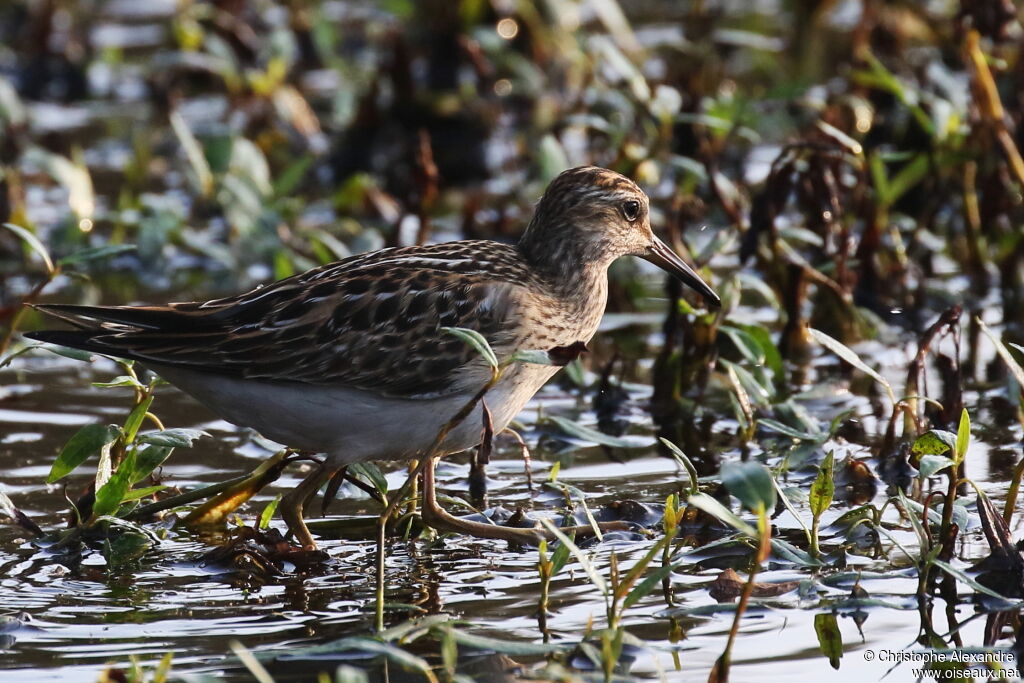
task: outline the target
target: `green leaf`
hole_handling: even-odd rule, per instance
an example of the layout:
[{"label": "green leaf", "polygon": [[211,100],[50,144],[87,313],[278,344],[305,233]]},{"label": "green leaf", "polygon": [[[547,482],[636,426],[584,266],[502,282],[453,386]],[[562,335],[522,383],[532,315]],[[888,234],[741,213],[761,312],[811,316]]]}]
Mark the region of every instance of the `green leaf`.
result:
[{"label": "green leaf", "polygon": [[983,585],[962,571],[943,561],[934,558],[931,563],[938,567],[958,580],[966,584],[976,591],[1011,604],[1018,605],[1024,604],[1024,602],[1006,597]]},{"label": "green leaf", "polygon": [[132,489],[122,497],[122,502],[128,502],[140,499],[151,495],[167,488],[165,485],[156,485],[137,489]]},{"label": "green leaf", "polygon": [[565,544],[559,544],[551,555],[551,562],[552,570],[551,575],[554,576],[562,570],[570,557],[570,552],[569,547]]},{"label": "green leaf", "polygon": [[808,328],[809,334],[820,344],[832,351],[846,362],[863,372],[884,386],[894,405],[896,402],[894,393],[890,383],[876,371],[865,363],[855,352],[837,340],[822,332],[812,328]]},{"label": "green leaf", "polygon": [[369,683],[369,679],[367,673],[362,670],[355,667],[343,664],[338,666],[335,670],[334,674],[333,683]]},{"label": "green leaf", "polygon": [[754,462],[730,462],[723,465],[721,469],[722,480],[729,493],[737,498],[747,509],[756,514],[762,511],[770,512],[774,509],[776,501],[776,492],[771,473],[767,467],[760,463]]},{"label": "green leaf", "polygon": [[153,543],[151,538],[144,534],[129,532],[122,532],[111,538],[107,538],[104,544],[103,554],[109,567],[114,570],[123,567],[141,558],[149,549]]},{"label": "green leaf", "polygon": [[429,664],[423,659],[396,646],[367,637],[353,636],[329,643],[331,651],[337,652],[352,651],[365,652],[383,656],[392,662],[407,670],[419,672],[430,680],[436,680]]},{"label": "green leaf", "polygon": [[511,360],[515,362],[552,366],[555,365],[550,356],[549,352],[538,350],[519,350],[514,353]]},{"label": "green leaf", "polygon": [[473,634],[449,627],[450,632],[455,640],[459,645],[479,650],[491,651],[507,655],[524,657],[537,656],[541,657],[565,650],[568,647],[545,643],[536,643],[507,640]]},{"label": "green leaf", "polygon": [[138,431],[153,400],[153,396],[148,396],[140,403],[135,406],[127,418],[123,429],[126,443],[132,443],[135,439]]},{"label": "green leaf", "polygon": [[943,430],[933,430],[926,432],[916,439],[911,449],[913,454],[918,455],[943,455],[955,447],[956,443],[956,435],[950,432]]},{"label": "green leaf", "polygon": [[833,469],[834,461],[834,452],[830,450],[819,468],[816,478],[810,489],[809,496],[809,503],[812,514],[817,519],[829,508],[833,500],[835,490]]},{"label": "green leaf", "polygon": [[763,365],[766,361],[765,355],[759,342],[752,336],[744,330],[728,325],[724,324],[719,327],[720,331],[730,338],[733,344],[745,359],[752,365]]},{"label": "green leaf", "polygon": [[47,249],[37,237],[37,236],[24,227],[9,223],[4,223],[3,226],[16,234],[30,249],[38,254],[44,262],[48,273],[53,274],[55,270],[55,267]]},{"label": "green leaf", "polygon": [[968,412],[965,407],[961,413],[955,444],[955,453],[954,460],[956,464],[963,462],[969,448],[971,436],[971,425]]},{"label": "green leaf", "polygon": [[84,426],[67,442],[55,461],[47,478],[46,483],[53,483],[66,476],[84,462],[87,458],[113,443],[120,434],[120,429],[115,425],[105,425],[94,424]]},{"label": "green leaf", "polygon": [[758,343],[765,360],[764,363],[773,373],[777,377],[782,376],[783,370],[783,364],[781,355],[768,330],[763,327],[756,325],[739,325],[738,328],[743,330]]},{"label": "green leaf", "polygon": [[379,492],[385,496],[388,492],[388,483],[386,478],[377,465],[367,462],[361,463],[354,463],[348,466],[348,473],[354,476],[359,476],[373,486]]},{"label": "green leaf", "polygon": [[133,485],[142,480],[148,476],[167,459],[173,450],[171,446],[161,446],[149,444],[137,449],[134,470],[130,476],[130,483]]},{"label": "green leaf", "polygon": [[[976,318],[980,328],[993,343],[999,356],[1007,366],[1013,375],[1021,391],[1024,391],[1024,369],[1013,357],[1007,348],[1003,343],[980,318]],[[1014,345],[1014,346],[1020,350],[1020,346]]]},{"label": "green leaf", "polygon": [[837,618],[834,613],[815,614],[814,621],[814,628],[822,654],[829,659],[831,666],[838,671],[843,653],[841,632],[838,626]]},{"label": "green leaf", "polygon": [[920,458],[918,465],[919,475],[922,479],[926,479],[955,464],[953,460],[947,457],[938,455],[925,455]]},{"label": "green leaf", "polygon": [[690,496],[687,500],[687,505],[695,507],[707,513],[752,538],[758,538],[758,533],[755,528],[743,520],[716,499],[704,493],[700,493]]},{"label": "green leaf", "polygon": [[732,370],[745,390],[755,403],[762,406],[768,406],[771,402],[772,392],[771,388],[765,386],[746,369],[736,364],[721,358],[719,362],[722,366]]},{"label": "green leaf", "polygon": [[100,517],[115,514],[123,502],[131,487],[131,477],[135,464],[135,451],[130,449],[125,458],[121,463],[115,473],[96,492],[92,515],[94,519]]},{"label": "green leaf", "polygon": [[909,190],[919,183],[931,171],[928,153],[921,153],[901,168],[889,181],[886,195],[883,200],[885,204],[892,205]]},{"label": "green leaf", "polygon": [[178,111],[172,111],[169,116],[170,123],[181,144],[198,182],[198,188],[202,195],[209,196],[214,186],[214,179],[210,164],[200,144],[184,119]]},{"label": "green leaf", "polygon": [[546,418],[555,424],[566,434],[584,441],[619,448],[636,448],[647,447],[651,445],[650,441],[637,437],[615,437],[579,424],[563,417],[551,415]]},{"label": "green leaf", "polygon": [[767,429],[801,441],[821,441],[821,435],[812,434],[793,428],[778,421],[768,418],[758,418],[757,424]]},{"label": "green leaf", "polygon": [[276,512],[282,498],[282,494],[279,494],[265,506],[260,515],[257,528],[263,530],[267,529],[271,520]]},{"label": "green leaf", "polygon": [[542,137],[535,157],[537,161],[539,178],[546,183],[551,181],[561,172],[570,166],[567,156],[561,144],[555,136],[549,133]]},{"label": "green leaf", "polygon": [[441,330],[458,338],[472,347],[484,358],[493,369],[497,369],[499,365],[498,359],[485,338],[477,331],[465,328],[446,327],[442,327]]},{"label": "green leaf", "polygon": [[58,265],[63,266],[70,266],[97,260],[105,259],[123,253],[136,250],[136,245],[120,244],[109,244],[97,247],[89,248],[78,251],[58,260]]},{"label": "green leaf", "polygon": [[586,556],[570,538],[548,519],[544,518],[539,521],[550,532],[563,544],[567,545],[569,550],[579,563],[590,580],[593,585],[600,590],[603,595],[607,597],[609,593],[607,584]]},{"label": "green leaf", "polygon": [[148,432],[138,435],[137,442],[141,444],[148,444],[173,448],[180,447],[191,447],[194,441],[205,436],[210,436],[207,432],[197,429],[177,428]]},{"label": "green leaf", "polygon": [[296,189],[316,160],[315,156],[311,154],[306,154],[301,157],[286,167],[278,176],[273,185],[273,192],[274,196],[279,198],[288,196]]},{"label": "green leaf", "polygon": [[664,438],[659,439],[669,450],[673,456],[686,472],[690,481],[690,494],[699,493],[699,480],[696,468],[687,455],[675,444]]},{"label": "green leaf", "polygon": [[138,380],[130,376],[123,375],[117,377],[109,382],[93,382],[92,386],[100,388],[125,387],[130,387],[136,389],[144,389],[145,385],[141,384]]},{"label": "green leaf", "polygon": [[39,347],[56,355],[74,360],[86,362],[91,362],[97,357],[94,353],[57,345],[44,344]]},{"label": "green leaf", "polygon": [[819,567],[823,566],[823,563],[813,557],[807,552],[780,538],[773,538],[771,541],[771,548],[778,557],[797,565],[810,568]]},{"label": "green leaf", "polygon": [[666,565],[660,567],[647,576],[639,583],[634,587],[626,597],[622,604],[623,609],[629,608],[647,595],[677,568],[680,565]]}]

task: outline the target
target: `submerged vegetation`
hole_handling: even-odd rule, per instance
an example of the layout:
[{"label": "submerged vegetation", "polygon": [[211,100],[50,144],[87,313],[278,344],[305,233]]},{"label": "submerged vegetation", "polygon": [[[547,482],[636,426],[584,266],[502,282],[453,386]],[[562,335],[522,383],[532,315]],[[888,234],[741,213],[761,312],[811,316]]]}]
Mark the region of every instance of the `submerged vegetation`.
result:
[{"label": "submerged vegetation", "polygon": [[[0,7],[0,521],[0,643],[3,677],[149,681],[224,675],[230,679],[362,681],[406,672],[414,680],[727,680],[831,675],[914,678],[1014,674],[1021,641],[1024,563],[1019,549],[1024,383],[1024,92],[1019,11],[1007,0],[944,2],[617,2],[613,0],[362,2],[77,2],[15,0]],[[634,177],[648,191],[658,230],[723,296],[715,311],[632,262],[612,268],[608,316],[594,345],[500,360],[473,330],[450,331],[492,362],[553,362],[566,368],[506,432],[437,467],[443,506],[473,522],[544,530],[535,545],[476,541],[426,528],[413,476],[396,463],[355,465],[323,491],[324,519],[309,522],[324,550],[303,552],[283,536],[276,504],[310,459],[218,421],[138,365],[31,343],[19,334],[43,324],[30,303],[192,300],[226,295],[368,249],[461,238],[516,239],[545,183],[566,167],[588,162]]]}]

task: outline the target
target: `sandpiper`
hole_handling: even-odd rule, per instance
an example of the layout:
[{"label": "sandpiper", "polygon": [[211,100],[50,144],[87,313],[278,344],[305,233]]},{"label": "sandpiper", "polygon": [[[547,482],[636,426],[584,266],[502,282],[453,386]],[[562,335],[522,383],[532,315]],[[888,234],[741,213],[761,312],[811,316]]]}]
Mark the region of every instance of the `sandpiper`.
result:
[{"label": "sandpiper", "polygon": [[[349,464],[369,460],[414,458],[430,447],[442,426],[491,378],[490,369],[475,350],[442,328],[461,327],[479,331],[501,359],[519,350],[546,350],[584,344],[594,336],[607,302],[607,268],[620,256],[635,255],[653,262],[699,292],[710,306],[720,305],[717,294],[651,230],[648,196],[627,177],[600,167],[580,167],[563,172],[549,185],[518,245],[476,240],[377,250],[329,264],[234,297],[161,306],[112,306],[41,305],[37,308],[73,324],[76,330],[29,332],[29,338],[141,362],[227,420],[295,449],[325,453],[322,464],[283,499],[279,508],[289,528],[303,547],[317,547],[302,517],[305,504],[325,482]],[[495,433],[503,429],[559,367],[522,362],[507,369],[485,397]],[[439,454],[461,452],[482,442],[482,404],[446,436]],[[433,476],[424,476],[424,498],[433,501]]]}]

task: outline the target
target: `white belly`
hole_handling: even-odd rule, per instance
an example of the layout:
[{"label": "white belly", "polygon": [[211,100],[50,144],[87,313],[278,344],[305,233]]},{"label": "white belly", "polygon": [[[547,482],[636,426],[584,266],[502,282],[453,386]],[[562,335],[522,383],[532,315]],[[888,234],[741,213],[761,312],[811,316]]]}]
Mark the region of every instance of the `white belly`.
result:
[{"label": "white belly", "polygon": [[[416,457],[432,445],[440,430],[473,396],[464,394],[428,399],[406,399],[385,397],[360,389],[266,382],[208,375],[187,370],[150,364],[154,371],[198,400],[224,419],[237,425],[252,428],[268,438],[297,449],[328,453],[343,463],[380,459],[406,459]],[[492,416],[495,433],[505,428],[529,400],[559,368],[539,365],[521,365],[509,369],[500,382],[488,392],[485,399]],[[478,405],[448,436],[440,452],[447,454],[465,450],[480,443],[483,430],[482,407]]]}]

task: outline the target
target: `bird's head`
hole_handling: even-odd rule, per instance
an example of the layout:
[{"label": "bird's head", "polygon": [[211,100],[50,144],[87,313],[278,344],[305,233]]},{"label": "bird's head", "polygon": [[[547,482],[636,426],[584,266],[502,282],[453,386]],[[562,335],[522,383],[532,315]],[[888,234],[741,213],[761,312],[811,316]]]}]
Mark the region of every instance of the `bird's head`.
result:
[{"label": "bird's head", "polygon": [[719,297],[690,266],[654,234],[649,221],[649,198],[633,181],[618,173],[600,167],[584,166],[564,171],[551,182],[537,206],[534,216],[520,243],[521,248],[535,261],[571,268],[593,263],[605,267],[622,255],[636,255],[655,264],[698,292],[711,307],[720,305]]}]

